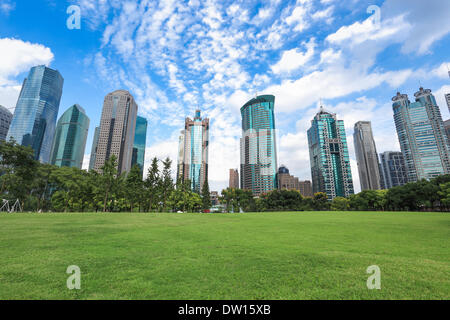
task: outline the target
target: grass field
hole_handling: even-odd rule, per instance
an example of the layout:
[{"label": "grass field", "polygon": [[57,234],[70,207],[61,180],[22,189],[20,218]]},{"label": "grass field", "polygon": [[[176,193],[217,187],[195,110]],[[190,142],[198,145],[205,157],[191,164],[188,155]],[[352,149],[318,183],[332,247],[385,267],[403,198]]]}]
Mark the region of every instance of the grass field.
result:
[{"label": "grass field", "polygon": [[[343,213],[309,212],[302,213],[216,214],[0,214],[0,299],[274,299],[450,299],[450,213]],[[68,290],[66,285],[68,265],[78,265],[81,269],[81,290]],[[377,264],[381,269],[381,290],[368,290],[366,268]]]}]

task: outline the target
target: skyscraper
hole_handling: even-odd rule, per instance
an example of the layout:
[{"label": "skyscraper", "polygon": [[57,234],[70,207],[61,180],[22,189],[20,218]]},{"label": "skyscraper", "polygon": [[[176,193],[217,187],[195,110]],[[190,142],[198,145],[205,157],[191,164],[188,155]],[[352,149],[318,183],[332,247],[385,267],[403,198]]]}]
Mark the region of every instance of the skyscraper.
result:
[{"label": "skyscraper", "polygon": [[56,132],[52,149],[51,164],[61,167],[64,166],[82,168],[86,143],[90,121],[82,107],[76,104],[63,113],[57,123]]},{"label": "skyscraper", "polygon": [[101,119],[99,137],[94,169],[99,172],[109,158],[113,155],[117,156],[119,174],[129,172],[131,168],[136,122],[138,107],[133,97],[128,91],[122,90],[117,90],[105,96]]},{"label": "skyscraper", "polygon": [[347,197],[354,194],[354,189],[345,129],[343,120],[337,120],[336,114],[332,114],[325,111],[322,107],[320,111],[313,119],[311,127],[308,131],[308,138],[313,188],[314,193],[320,192],[327,193],[329,200],[339,197]]},{"label": "skyscraper", "polygon": [[378,154],[373,136],[372,129],[370,121],[360,121],[355,124],[354,131],[354,143],[357,162],[359,175],[361,186],[361,190],[380,190],[381,188]]},{"label": "skyscraper", "polygon": [[183,181],[189,179],[193,191],[200,193],[204,183],[208,178],[208,159],[209,137],[209,118],[202,119],[200,110],[196,110],[195,119],[185,118],[185,130],[182,131],[179,141],[179,154],[177,174],[181,179]]},{"label": "skyscraper", "polygon": [[241,148],[241,189],[252,191],[255,196],[257,196],[277,189],[277,157],[276,148],[275,117],[274,113],[275,97],[272,95],[263,95],[255,98],[249,101],[241,108],[242,126],[243,134],[240,142]]},{"label": "skyscraper", "polygon": [[23,83],[14,114],[8,134],[7,139],[13,138],[17,143],[26,146],[33,147],[35,159],[43,163],[49,163],[55,131],[56,123],[63,86],[64,80],[58,71],[42,66],[37,66],[32,68]]},{"label": "skyscraper", "polygon": [[449,142],[450,144],[450,118],[448,121],[447,119],[444,123],[444,125],[445,131]]},{"label": "skyscraper", "polygon": [[95,129],[92,147],[91,150],[89,167],[89,171],[93,170],[95,165],[97,150],[99,138],[100,131],[100,127],[96,127]]},{"label": "skyscraper", "polygon": [[136,122],[136,128],[135,132],[133,149],[132,162],[131,167],[137,164],[140,168],[143,176],[144,163],[145,161],[145,151],[146,145],[147,129],[148,123],[146,119],[137,115]]},{"label": "skyscraper", "polygon": [[239,173],[237,169],[230,169],[229,174],[229,188],[235,189],[239,189]]},{"label": "skyscraper", "polygon": [[9,129],[13,116],[11,112],[6,108],[0,105],[0,141],[5,141],[8,134]]},{"label": "skyscraper", "polygon": [[401,94],[398,92],[396,96],[392,98],[395,123],[402,152],[405,159],[408,181],[413,182],[423,179],[431,179],[443,174],[450,174],[450,160],[448,140],[445,132],[444,125],[439,108],[434,97],[429,89],[420,88],[415,94],[416,102],[411,103],[406,94]]},{"label": "skyscraper", "polygon": [[450,110],[450,94],[446,94],[445,96],[448,108],[449,108],[449,112]]},{"label": "skyscraper", "polygon": [[382,178],[384,182],[384,188],[389,189],[398,186],[402,186],[408,182],[407,175],[403,154],[400,152],[394,152],[391,151],[380,154],[381,166],[380,164]]}]

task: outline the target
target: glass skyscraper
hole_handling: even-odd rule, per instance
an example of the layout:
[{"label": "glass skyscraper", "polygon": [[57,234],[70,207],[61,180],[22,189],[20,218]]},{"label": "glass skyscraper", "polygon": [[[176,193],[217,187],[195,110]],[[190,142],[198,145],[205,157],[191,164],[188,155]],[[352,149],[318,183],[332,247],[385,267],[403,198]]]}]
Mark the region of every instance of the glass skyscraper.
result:
[{"label": "glass skyscraper", "polygon": [[327,194],[329,199],[331,200],[337,197],[347,197],[354,194],[354,189],[345,128],[343,120],[338,120],[335,114],[328,113],[321,108],[321,110],[312,121],[311,127],[308,131],[308,140],[312,175],[313,193],[323,192]]},{"label": "glass skyscraper", "polygon": [[49,68],[45,66],[36,66],[31,69],[28,76],[24,81],[18,100],[10,128],[8,134],[7,140],[13,139],[19,144],[32,147],[34,151],[35,159],[43,163],[49,163],[55,131],[56,123],[63,86],[64,80],[58,71]]},{"label": "glass skyscraper", "polygon": [[5,141],[8,134],[8,133],[13,116],[11,112],[6,108],[0,105],[0,141]]},{"label": "glass skyscraper", "polygon": [[86,143],[90,121],[82,107],[77,104],[75,104],[66,111],[60,118],[57,124],[55,137],[52,150],[51,164],[61,167],[64,166],[82,168]]},{"label": "glass skyscraper", "polygon": [[402,94],[398,92],[396,96],[392,98],[395,123],[402,152],[405,160],[408,182],[414,182],[423,179],[431,179],[443,174],[450,174],[450,160],[448,140],[439,107],[437,106],[435,98],[429,89],[420,88],[415,94],[416,101],[412,104],[406,94]]},{"label": "glass skyscraper", "polygon": [[385,152],[380,154],[380,158],[381,166],[380,164],[381,172],[381,176],[384,183],[384,188],[387,189],[393,188],[393,187],[405,185],[408,181],[407,176],[404,160],[403,154],[400,152]]},{"label": "glass skyscraper", "polygon": [[378,155],[372,131],[371,122],[369,121],[360,121],[355,124],[354,131],[354,143],[359,175],[361,186],[361,190],[381,190],[380,171],[379,172],[380,165],[378,159]]},{"label": "glass skyscraper", "polygon": [[276,146],[275,117],[274,113],[275,97],[272,95],[263,95],[255,98],[249,101],[241,108],[242,128],[243,134],[240,143],[241,148],[240,152],[241,156],[241,189],[252,191],[255,196],[265,194],[278,188],[277,175],[277,157]]},{"label": "glass skyscraper", "polygon": [[189,179],[193,191],[200,193],[204,183],[208,180],[208,159],[209,137],[209,118],[202,119],[200,110],[196,110],[195,119],[185,118],[185,129],[181,133],[179,141],[179,155],[177,173],[177,178],[183,181]]},{"label": "glass skyscraper", "polygon": [[140,168],[143,176],[144,165],[145,159],[145,151],[146,145],[147,129],[148,123],[146,119],[137,115],[136,122],[136,127],[134,141],[132,161],[132,167],[137,164]]},{"label": "glass skyscraper", "polygon": [[100,127],[96,127],[95,129],[93,141],[91,150],[89,166],[89,171],[93,170],[95,164],[97,151],[99,138],[100,131]]}]

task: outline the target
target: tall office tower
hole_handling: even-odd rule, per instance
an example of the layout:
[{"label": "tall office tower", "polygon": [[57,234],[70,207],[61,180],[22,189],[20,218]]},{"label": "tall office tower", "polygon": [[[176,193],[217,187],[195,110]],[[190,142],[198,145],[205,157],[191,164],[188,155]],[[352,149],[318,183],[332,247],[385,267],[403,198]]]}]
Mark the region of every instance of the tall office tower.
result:
[{"label": "tall office tower", "polygon": [[58,71],[42,66],[37,66],[32,68],[23,83],[9,131],[8,133],[7,140],[14,139],[18,144],[33,147],[35,159],[43,163],[49,163],[55,131],[56,123],[63,86],[64,80]]},{"label": "tall office tower", "polygon": [[278,180],[278,190],[296,190],[300,192],[304,197],[313,197],[311,182],[309,181],[301,181],[296,177],[290,174],[289,170],[286,166],[282,165],[278,170],[277,178]]},{"label": "tall office tower", "polygon": [[89,166],[89,171],[94,170],[94,169],[96,158],[98,144],[100,131],[100,127],[96,127],[95,129],[92,147],[91,150]]},{"label": "tall office tower", "polygon": [[204,183],[208,178],[208,158],[209,136],[209,118],[202,119],[200,110],[196,110],[195,119],[185,118],[185,130],[181,132],[181,135],[179,141],[179,154],[177,174],[183,182],[188,179],[191,183],[191,187],[193,191],[200,193]]},{"label": "tall office tower", "polygon": [[405,159],[408,181],[413,182],[423,179],[431,179],[443,174],[450,174],[450,160],[448,140],[445,132],[444,125],[439,108],[434,97],[429,89],[420,88],[415,94],[416,102],[412,103],[409,100],[407,95],[398,93],[392,98],[395,123],[402,153]]},{"label": "tall office tower", "polygon": [[336,114],[327,113],[321,106],[320,112],[313,118],[311,127],[308,131],[308,138],[313,188],[314,193],[322,192],[327,194],[329,199],[331,200],[337,197],[347,197],[354,194],[354,188],[348,150],[344,121],[337,119]]},{"label": "tall office tower", "polygon": [[143,176],[144,165],[145,159],[145,151],[146,145],[147,129],[148,123],[146,119],[137,115],[136,122],[136,127],[134,141],[133,151],[132,158],[132,162],[131,166],[137,165],[140,167],[142,176]]},{"label": "tall office tower", "polygon": [[82,107],[76,104],[71,107],[62,115],[58,121],[54,140],[52,150],[51,164],[61,167],[64,166],[82,168],[86,143],[90,121]]},{"label": "tall office tower", "polygon": [[241,189],[252,191],[255,197],[277,189],[277,158],[276,147],[275,118],[274,113],[275,97],[272,95],[263,95],[255,98],[249,101],[241,108],[242,126],[243,134],[240,142],[241,150]]},{"label": "tall office tower", "polygon": [[354,131],[354,143],[357,162],[361,186],[361,190],[380,190],[381,186],[378,155],[372,131],[371,122],[369,121],[360,121],[355,124]]},{"label": "tall office tower", "polygon": [[449,112],[450,110],[450,94],[446,94],[445,96],[448,108],[449,108]]},{"label": "tall office tower", "polygon": [[129,172],[131,168],[136,122],[138,107],[133,97],[128,91],[122,90],[117,90],[105,96],[100,125],[100,131],[94,169],[99,172],[106,162],[112,155],[116,156],[118,163],[118,174]]},{"label": "tall office tower", "polygon": [[11,112],[6,108],[0,105],[0,141],[5,141],[8,133],[13,116]]},{"label": "tall office tower", "polygon": [[229,188],[235,189],[239,189],[239,173],[237,169],[230,169],[229,174]]},{"label": "tall office tower", "polygon": [[449,142],[450,144],[450,118],[448,121],[447,119],[444,123],[444,125],[445,131]]},{"label": "tall office tower", "polygon": [[380,164],[382,180],[383,180],[385,189],[389,189],[398,186],[402,186],[408,182],[406,169],[403,154],[400,152],[393,152],[391,151],[380,154],[380,158],[381,164]]}]

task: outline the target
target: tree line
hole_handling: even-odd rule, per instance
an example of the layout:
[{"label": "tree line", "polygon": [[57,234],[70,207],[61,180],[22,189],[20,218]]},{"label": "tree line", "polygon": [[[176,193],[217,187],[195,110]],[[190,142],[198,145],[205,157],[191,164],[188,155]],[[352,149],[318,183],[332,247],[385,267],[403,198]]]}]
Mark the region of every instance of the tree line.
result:
[{"label": "tree line", "polygon": [[[113,155],[98,172],[81,170],[77,168],[61,167],[41,163],[35,160],[33,150],[29,147],[19,145],[13,141],[0,142],[0,197],[14,203],[18,198],[24,211],[83,212],[197,212],[206,211],[212,208],[208,180],[203,185],[200,194],[192,192],[190,180],[179,180],[174,182],[171,171],[172,161],[168,158],[161,160],[153,158],[144,180],[139,166],[134,166],[128,174],[117,174],[117,160]],[[302,196],[297,190],[276,190],[255,198],[251,191],[229,188],[222,191],[220,200],[226,212],[312,211],[431,211],[450,211],[450,175],[443,175],[429,181],[423,180],[387,190],[367,190],[347,198],[339,197],[330,202],[325,193],[317,193],[311,198]]]},{"label": "tree line", "polygon": [[143,181],[140,166],[134,166],[128,174],[118,174],[117,165],[117,159],[114,155],[106,162],[99,172],[82,170],[71,167],[59,167],[47,164],[43,164],[35,160],[33,150],[29,147],[19,145],[13,141],[0,142],[0,196],[4,199],[13,202],[19,200],[24,211],[84,212],[166,212],[170,211],[197,212],[210,209],[211,205],[208,182],[204,183],[201,195],[191,191],[190,180],[173,182],[171,168],[172,162],[169,158],[162,160],[154,158],[147,173],[147,177]]}]

